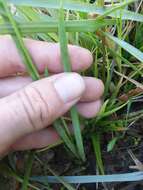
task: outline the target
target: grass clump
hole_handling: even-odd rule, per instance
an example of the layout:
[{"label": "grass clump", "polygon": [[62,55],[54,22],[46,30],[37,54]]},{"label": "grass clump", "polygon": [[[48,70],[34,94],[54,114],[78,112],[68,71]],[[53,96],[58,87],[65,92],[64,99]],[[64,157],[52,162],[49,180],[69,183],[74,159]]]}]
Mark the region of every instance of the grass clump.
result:
[{"label": "grass clump", "polygon": [[[40,77],[24,44],[22,38],[29,37],[42,40],[55,42],[59,41],[61,50],[62,59],[65,72],[70,72],[71,70],[67,47],[67,43],[77,44],[88,49],[92,52],[94,60],[93,66],[87,71],[82,74],[101,78],[105,84],[104,103],[96,118],[88,120],[79,117],[74,106],[71,110],[71,118],[74,129],[74,140],[68,133],[66,120],[62,118],[54,123],[54,125],[66,147],[72,154],[68,154],[70,159],[76,156],[76,163],[73,164],[74,171],[73,173],[79,175],[79,184],[82,180],[81,177],[90,173],[87,165],[92,163],[89,154],[94,155],[94,164],[97,166],[91,171],[95,174],[107,174],[113,171],[108,168],[107,154],[114,154],[122,148],[127,149],[129,143],[130,148],[139,146],[143,137],[138,134],[129,134],[133,131],[132,126],[139,122],[143,115],[143,110],[141,106],[143,89],[142,83],[143,61],[143,41],[141,37],[143,29],[143,6],[142,1],[131,0],[121,2],[105,1],[99,0],[91,4],[85,0],[76,1],[40,0],[24,0],[26,1],[10,0],[6,1],[0,0],[0,35],[8,34],[12,35],[20,54],[29,74],[33,80],[38,80]],[[55,178],[44,176],[37,176],[31,180],[42,183],[42,188],[53,189],[46,182],[50,181],[50,183],[59,182],[62,184],[58,189],[75,189],[66,182],[72,182],[73,178],[61,178],[49,168],[48,170]],[[23,183],[23,189],[27,189],[28,186],[34,189],[39,189],[39,185],[37,186],[29,183],[30,172],[29,168],[32,168],[32,161],[25,173],[25,177],[21,177],[13,167],[12,171],[6,164],[1,166],[3,173],[15,177],[18,182]],[[51,150],[55,150],[56,145],[52,146],[34,153],[33,157],[38,163],[42,165],[39,155]],[[130,174],[126,174],[126,181],[137,181],[142,179],[142,172]],[[95,175],[91,182],[108,182],[109,177],[105,175],[101,178]],[[125,181],[123,176],[118,176],[118,180],[113,174],[109,181]],[[11,2],[16,8],[16,15],[12,14],[9,7]],[[103,183],[102,187],[95,186],[99,189],[112,189]],[[81,121],[85,128],[83,134],[81,134],[80,127]],[[78,187],[80,189],[88,189],[87,185]],[[45,67],[45,76],[48,76],[48,69]],[[118,184],[112,187],[119,189],[120,186]],[[65,174],[72,175],[71,170]],[[125,172],[124,167],[122,167],[122,173]],[[130,163],[126,162],[129,168]],[[89,182],[87,177],[86,183]],[[83,166],[84,172],[81,170]],[[85,138],[85,143],[82,142]],[[79,166],[79,171],[76,170]]]}]

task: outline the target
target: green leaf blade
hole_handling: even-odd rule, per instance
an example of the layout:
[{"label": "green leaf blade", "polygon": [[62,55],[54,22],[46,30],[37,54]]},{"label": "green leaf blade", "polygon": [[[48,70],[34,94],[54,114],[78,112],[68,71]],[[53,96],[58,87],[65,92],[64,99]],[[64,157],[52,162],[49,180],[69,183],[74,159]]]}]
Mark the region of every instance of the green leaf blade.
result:
[{"label": "green leaf blade", "polygon": [[[62,6],[59,11],[59,37],[61,53],[62,61],[65,73],[66,72],[71,72],[71,66],[69,57],[68,52],[67,40],[66,35],[65,25],[64,16],[64,12],[62,8]],[[80,124],[78,115],[77,111],[75,107],[72,107],[71,110],[71,114],[72,122],[74,130],[75,139],[79,155],[82,160],[85,161],[85,156],[83,143],[82,138],[80,127]]]}]

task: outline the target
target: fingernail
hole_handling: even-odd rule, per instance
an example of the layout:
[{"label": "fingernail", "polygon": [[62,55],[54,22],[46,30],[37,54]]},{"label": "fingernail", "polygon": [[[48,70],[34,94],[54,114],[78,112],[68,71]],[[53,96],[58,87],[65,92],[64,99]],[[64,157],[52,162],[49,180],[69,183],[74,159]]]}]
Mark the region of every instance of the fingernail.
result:
[{"label": "fingernail", "polygon": [[63,76],[55,81],[54,84],[55,87],[57,92],[62,100],[63,100],[64,103],[67,103],[77,99],[82,95],[85,89],[85,85],[83,80],[81,76],[79,74],[75,73],[66,73],[64,74],[63,75]]}]

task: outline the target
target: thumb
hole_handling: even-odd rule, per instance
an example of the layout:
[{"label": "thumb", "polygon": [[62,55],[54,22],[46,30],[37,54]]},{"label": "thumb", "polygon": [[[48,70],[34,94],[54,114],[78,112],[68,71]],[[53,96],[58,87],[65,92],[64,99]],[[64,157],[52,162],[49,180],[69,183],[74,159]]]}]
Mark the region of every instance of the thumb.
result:
[{"label": "thumb", "polygon": [[0,100],[0,124],[1,122],[0,131],[0,154],[6,150],[11,144],[19,138],[34,131],[39,130],[46,127],[50,124],[56,119],[68,111],[72,105],[76,103],[80,98],[85,88],[84,82],[82,78],[79,74],[73,73],[63,73],[61,74],[55,75],[51,77],[42,79],[38,81],[34,82],[27,86],[23,89],[15,93]]}]

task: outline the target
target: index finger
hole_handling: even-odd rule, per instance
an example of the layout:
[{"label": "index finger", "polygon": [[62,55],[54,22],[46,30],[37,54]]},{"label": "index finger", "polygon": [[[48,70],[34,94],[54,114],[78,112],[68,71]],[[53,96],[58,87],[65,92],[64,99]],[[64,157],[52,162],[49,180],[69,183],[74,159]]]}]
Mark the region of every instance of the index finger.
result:
[{"label": "index finger", "polygon": [[[34,63],[37,67],[39,73],[43,73],[46,67],[48,68],[49,72],[54,73],[58,73],[63,71],[63,69],[60,52],[60,48],[58,43],[51,43],[29,39],[24,39],[24,42],[30,53]],[[0,38],[0,77],[4,77],[9,76],[18,72],[25,72],[26,70],[25,66],[23,64],[17,49],[11,37],[9,36],[3,36],[1,37]],[[71,61],[72,71],[82,71],[86,69],[91,65],[93,60],[92,55],[89,50],[76,46],[72,45],[68,45],[69,54],[70,60]]]}]

